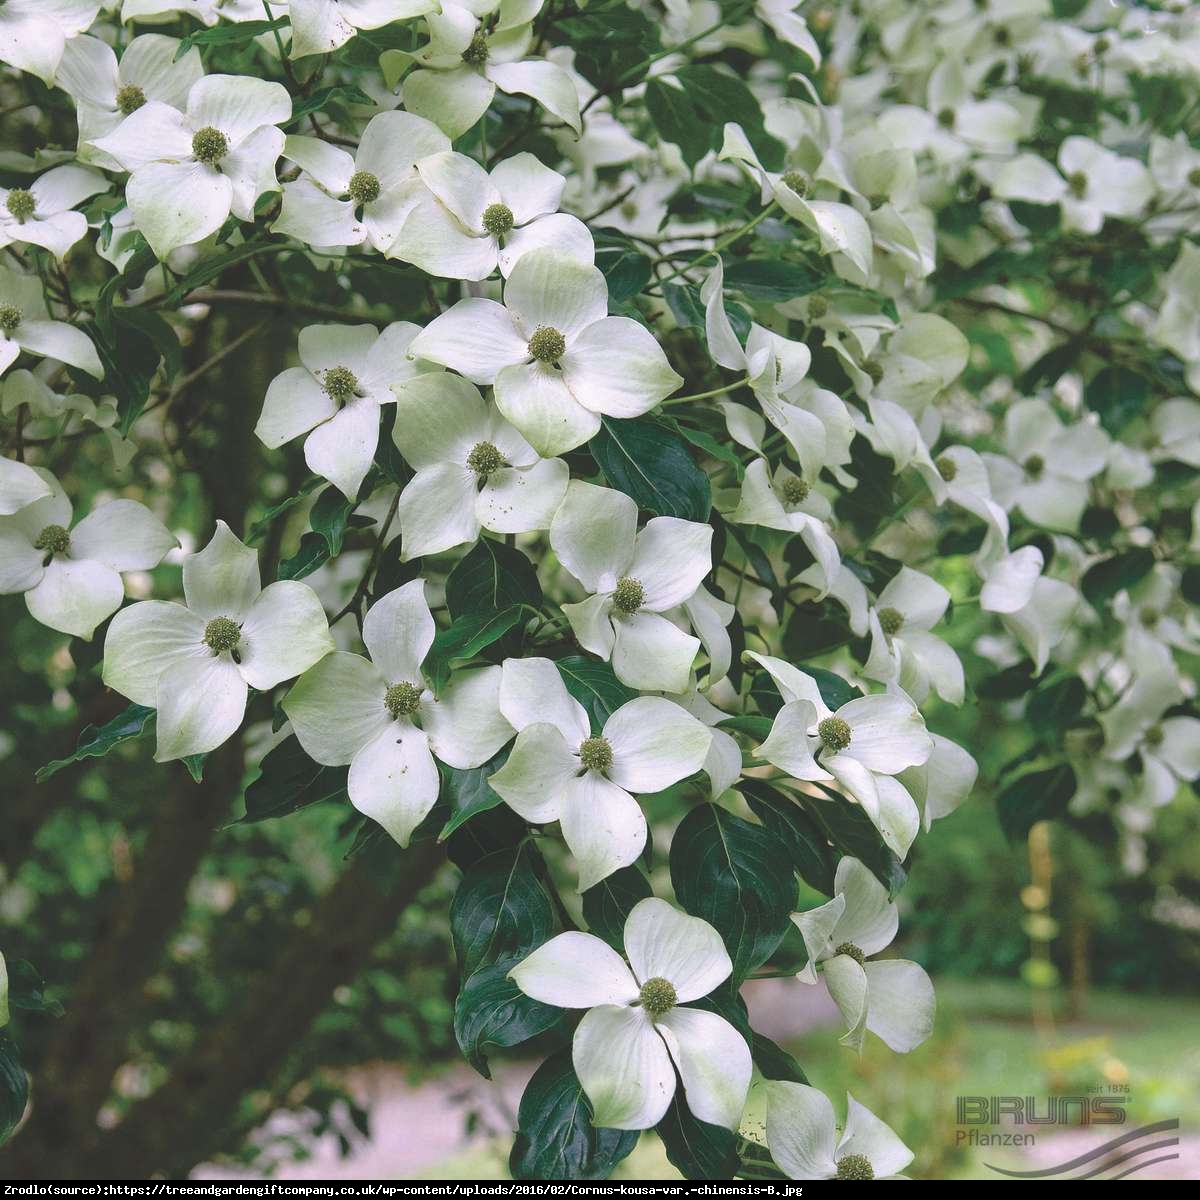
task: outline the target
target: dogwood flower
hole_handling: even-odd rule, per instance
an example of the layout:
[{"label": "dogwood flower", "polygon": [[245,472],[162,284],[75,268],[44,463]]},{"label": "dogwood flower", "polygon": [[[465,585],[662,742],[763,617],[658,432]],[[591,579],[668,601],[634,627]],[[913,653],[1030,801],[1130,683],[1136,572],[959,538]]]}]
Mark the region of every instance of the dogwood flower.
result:
[{"label": "dogwood flower", "polygon": [[0,376],[16,360],[21,351],[48,357],[78,368],[98,379],[103,377],[104,371],[93,343],[84,331],[70,324],[50,319],[40,280],[36,275],[22,273],[0,264]]},{"label": "dogwood flower", "polygon": [[506,278],[522,255],[533,249],[549,247],[590,267],[594,261],[594,242],[586,226],[577,217],[557,212],[566,180],[563,176],[540,163],[534,155],[525,152],[499,163],[489,173],[465,155],[449,151],[426,157],[417,164],[420,198],[408,214],[390,253],[438,277],[483,280],[498,268]]},{"label": "dogwood flower", "polygon": [[349,764],[348,789],[350,800],[359,811],[379,823],[402,848],[437,800],[440,784],[436,758],[457,769],[478,767],[492,757],[514,734],[498,708],[502,668],[495,666],[457,672],[436,699],[424,680],[421,670],[437,631],[419,578],[380,598],[367,612],[361,633],[370,658],[340,651],[330,654],[302,675],[282,703],[303,748],[317,762],[332,766]]},{"label": "dogwood flower", "polygon": [[870,655],[863,669],[866,678],[886,683],[895,680],[916,703],[922,703],[932,687],[946,703],[960,705],[964,699],[965,679],[961,662],[953,649],[930,631],[943,617],[950,601],[950,592],[930,577],[903,566],[880,593],[869,619],[872,639]]},{"label": "dogwood flower", "polygon": [[1057,161],[1067,184],[1061,199],[1064,227],[1091,234],[1099,232],[1107,217],[1136,218],[1144,211],[1155,192],[1153,180],[1145,166],[1136,159],[1120,156],[1088,138],[1074,135],[1064,138]]},{"label": "dogwood flower", "polygon": [[268,690],[306,670],[334,648],[327,619],[315,591],[299,581],[285,580],[261,587],[257,552],[244,544],[220,520],[207,548],[183,559],[184,602],[142,601],[123,609],[109,625],[104,648],[103,678],[106,685],[136,703],[157,708],[157,762],[164,762],[214,750],[235,733],[243,720],[249,689]]},{"label": "dogwood flower", "polygon": [[808,951],[809,961],[797,978],[806,983],[817,984],[816,966],[820,965],[830,992],[849,1027],[840,1042],[860,1052],[867,1029],[876,1034],[893,1050],[907,1054],[932,1034],[935,1003],[933,986],[926,972],[916,963],[895,959],[865,962],[893,942],[898,928],[898,911],[884,887],[861,861],[845,856],[837,863],[834,898],[819,907],[792,916]]},{"label": "dogwood flower", "polygon": [[113,48],[99,38],[89,35],[72,38],[66,45],[56,83],[75,100],[78,132],[78,161],[120,171],[122,164],[90,143],[113,132],[124,119],[151,100],[183,111],[192,86],[205,74],[198,47],[193,46],[180,56],[181,41],[157,34],[143,34],[132,39],[124,50],[119,62]]},{"label": "dogwood flower", "polygon": [[449,139],[432,123],[410,113],[390,111],[377,114],[366,124],[355,155],[312,135],[287,135],[282,154],[305,171],[300,179],[283,184],[282,208],[271,228],[313,246],[349,246],[367,243],[382,253],[389,253],[415,200],[409,184],[414,178],[414,164],[424,157],[449,150]]},{"label": "dogwood flower", "polygon": [[586,650],[612,662],[616,676],[631,687],[649,691],[684,692],[700,642],[661,614],[688,602],[712,567],[711,556],[712,529],[709,525],[666,516],[655,517],[637,532],[637,503],[624,493],[573,479],[550,526],[550,543],[561,563],[592,595],[585,601],[561,606],[578,641]]},{"label": "dogwood flower", "polygon": [[601,428],[601,415],[626,418],[644,415],[683,382],[672,369],[653,334],[630,318],[607,316],[607,284],[600,270],[551,249],[536,249],[520,257],[504,288],[504,303],[473,297],[461,300],[429,324],[414,341],[409,353],[451,368],[477,384],[494,384],[495,401],[503,414],[544,458],[564,453],[591,439]]},{"label": "dogwood flower", "polygon": [[655,793],[693,774],[703,766],[712,736],[703,724],[667,698],[643,697],[625,703],[610,716],[599,735],[592,736],[585,709],[569,695],[554,663],[544,657],[505,661],[500,689],[500,710],[519,735],[505,764],[489,780],[490,785],[521,817],[537,825],[560,821],[564,838],[577,862],[580,892],[635,861],[644,849],[647,833],[646,819],[631,792]]},{"label": "dogwood flower", "polygon": [[[0,594],[24,593],[28,610],[36,620],[58,631],[90,640],[96,627],[116,611],[125,596],[121,572],[153,569],[178,542],[140,502],[122,498],[98,506],[72,529],[72,504],[54,476],[45,469],[32,469],[49,494],[0,518]],[[18,480],[23,492],[30,490],[31,480]]]},{"label": "dogwood flower", "polygon": [[[431,38],[426,46],[414,54],[388,50],[380,57],[385,79],[391,87],[410,64],[415,68],[404,78],[402,97],[405,109],[432,120],[453,140],[470,129],[488,109],[498,87],[503,92],[530,96],[579,135],[581,128],[578,92],[570,75],[559,65],[544,59],[525,59],[532,42],[531,23],[542,7],[542,0],[477,0],[465,5],[443,0],[440,13],[430,13],[426,18]],[[498,17],[484,28],[482,20],[498,10]]]},{"label": "dogwood flower", "polygon": [[326,54],[338,49],[357,34],[360,29],[376,29],[391,23],[423,15],[437,9],[437,0],[290,0],[288,12],[292,30],[290,57],[296,59],[315,54]]},{"label": "dogwood flower", "polygon": [[903,1178],[899,1173],[912,1161],[913,1154],[890,1128],[848,1094],[846,1123],[839,1138],[833,1106],[824,1094],[811,1086],[788,1081],[769,1080],[763,1083],[766,1105],[766,1136],[773,1159],[788,1178],[795,1180],[825,1179],[860,1180]]},{"label": "dogwood flower", "polygon": [[79,165],[67,164],[49,170],[32,182],[29,188],[0,189],[0,248],[15,243],[33,244],[49,250],[60,260],[87,231],[87,221],[83,214],[73,211],[74,207],[89,197],[108,190],[110,183],[104,176]]},{"label": "dogwood flower", "polygon": [[263,444],[273,449],[305,433],[305,461],[314,472],[329,480],[350,499],[356,498],[373,460],[378,442],[380,405],[396,400],[392,386],[414,378],[431,367],[413,359],[408,352],[419,327],[407,322],[394,322],[379,333],[372,325],[325,325],[305,327],[298,336],[298,353],[302,366],[284,370],[268,387],[255,432]]},{"label": "dogwood flower", "polygon": [[967,798],[973,789],[978,776],[978,763],[963,747],[940,734],[931,733],[933,748],[929,758],[923,763],[906,769],[897,777],[922,809],[922,826],[927,833],[934,821],[956,810]]},{"label": "dogwood flower", "polygon": [[93,24],[102,5],[100,0],[7,0],[0,7],[0,62],[37,76],[48,87],[54,87],[56,74],[68,40],[82,33]]},{"label": "dogwood flower", "polygon": [[292,117],[292,100],[283,85],[247,76],[213,75],[199,79],[188,93],[185,113],[161,101],[149,100],[134,111],[111,133],[92,143],[132,174],[126,186],[126,199],[141,232],[160,259],[179,246],[193,244],[216,232],[231,214],[243,221],[253,220],[255,200],[264,192],[278,189],[274,166],[284,147],[284,135],[278,125]]},{"label": "dogwood flower", "polygon": [[439,372],[421,376],[396,386],[397,416],[393,431],[394,442],[416,474],[401,493],[397,513],[401,527],[404,560],[435,553],[478,539],[480,528],[507,534],[548,528],[568,486],[569,470],[563,459],[541,459],[520,434],[484,401],[477,388],[461,377]]},{"label": "dogwood flower", "polygon": [[39,500],[53,495],[51,487],[38,470],[22,462],[0,457],[0,516],[9,516]]},{"label": "dogwood flower", "polygon": [[1034,662],[1035,674],[1040,674],[1045,667],[1052,649],[1062,640],[1080,603],[1080,594],[1069,584],[1043,576],[1044,556],[1037,546],[1024,546],[991,562],[981,560],[976,564],[984,582],[980,595],[980,606],[983,611],[998,613],[1002,623],[1024,648]]},{"label": "dogwood flower", "polygon": [[509,973],[521,991],[539,1001],[564,1008],[587,1008],[573,1038],[572,1059],[576,1074],[592,1106],[594,1126],[624,1129],[650,1129],[662,1119],[675,1095],[677,1069],[690,1110],[700,1121],[735,1129],[743,1109],[753,1069],[749,1048],[740,1032],[718,1014],[685,1005],[709,994],[732,974],[732,963],[718,932],[701,918],[685,915],[665,901],[650,896],[633,907],[624,925],[625,960],[601,938],[580,931],[559,934],[530,954]]}]

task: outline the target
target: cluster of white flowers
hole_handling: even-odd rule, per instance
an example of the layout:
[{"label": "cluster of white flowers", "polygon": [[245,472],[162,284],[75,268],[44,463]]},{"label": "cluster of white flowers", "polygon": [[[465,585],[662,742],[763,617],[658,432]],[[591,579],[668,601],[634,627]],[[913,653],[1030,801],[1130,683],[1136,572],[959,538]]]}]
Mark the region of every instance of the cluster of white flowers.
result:
[{"label": "cluster of white flowers", "polygon": [[[1136,866],[1149,815],[1200,773],[1200,722],[1183,656],[1200,653],[1200,623],[1183,586],[1200,545],[1200,250],[1188,237],[1200,193],[1200,151],[1139,121],[1131,78],[1200,87],[1200,13],[1040,0],[610,4],[588,20],[654,39],[598,86],[585,38],[555,34],[541,0],[82,0],[0,2],[0,60],[73,101],[75,149],[4,162],[27,179],[0,192],[0,371],[4,414],[17,416],[15,453],[0,459],[0,593],[23,593],[31,616],[103,647],[103,682],[156,715],[157,762],[202,757],[236,736],[252,695],[295,681],[280,699],[287,726],[307,755],[327,767],[346,767],[349,802],[405,848],[438,802],[447,773],[488,767],[488,785],[529,827],[561,834],[581,892],[633,867],[653,848],[643,797],[707,776],[703,792],[728,811],[747,812],[744,780],[778,785],[781,796],[850,807],[877,835],[881,854],[903,862],[922,828],[961,805],[976,785],[972,750],[926,727],[924,714],[977,695],[986,674],[1023,671],[1020,700],[1071,679],[1082,698],[1060,742],[988,785],[1016,789],[1029,768],[1069,765],[1076,813],[1104,809],[1121,828],[1127,860]],[[299,331],[297,363],[273,378],[254,431],[272,453],[303,437],[303,460],[347,507],[388,509],[377,547],[412,565],[401,587],[372,590],[377,551],[340,618],[369,594],[357,641],[321,601],[358,583],[281,578],[262,587],[258,554],[221,521],[204,550],[181,556],[183,599],[125,604],[124,573],[144,577],[179,545],[151,509],[128,497],[100,502],[72,526],[72,505],[24,425],[80,422],[108,432],[121,467],[138,444],[106,323],[114,286],[126,294],[125,314],[172,306],[181,330],[206,312],[204,263],[292,253],[317,265],[379,264],[430,284],[422,322],[341,321]],[[662,899],[642,899],[625,914],[624,955],[595,933],[559,932],[512,965],[511,979],[526,998],[586,1010],[571,1044],[595,1125],[635,1131],[657,1125],[677,1098],[700,1120],[764,1143],[792,1179],[893,1177],[912,1153],[854,1098],[839,1140],[832,1105],[797,1079],[765,1078],[744,1026],[696,1003],[747,977],[722,930]],[[803,984],[820,971],[857,1051],[869,1029],[899,1053],[929,1037],[933,991],[917,964],[879,958],[899,926],[879,871],[832,843],[840,855],[828,903],[791,915],[809,956],[794,972]],[[555,598],[519,608],[494,637],[475,630],[443,651],[436,614],[447,596],[446,563],[479,544],[529,548]],[[1065,265],[1032,262],[1043,222],[1105,254],[1132,228],[1169,270],[1098,301]],[[569,689],[556,660],[585,651],[627,696],[600,719]],[[1089,136],[1048,115],[1056,87],[1084,86],[1105,110]],[[267,20],[233,46],[258,57],[247,73],[208,73],[218,31]],[[102,303],[78,306],[66,280],[91,246],[108,276]],[[692,476],[619,440],[627,424],[669,440]],[[737,47],[755,63],[746,82],[688,55]],[[968,672],[948,637],[955,613],[977,622]],[[688,454],[712,461],[702,500],[689,506],[674,493],[700,475]],[[345,120],[311,105],[323,80]],[[343,70],[340,54],[366,53],[370,70]],[[844,637],[810,640],[818,624],[840,623]],[[163,264],[124,281],[139,257]]]}]

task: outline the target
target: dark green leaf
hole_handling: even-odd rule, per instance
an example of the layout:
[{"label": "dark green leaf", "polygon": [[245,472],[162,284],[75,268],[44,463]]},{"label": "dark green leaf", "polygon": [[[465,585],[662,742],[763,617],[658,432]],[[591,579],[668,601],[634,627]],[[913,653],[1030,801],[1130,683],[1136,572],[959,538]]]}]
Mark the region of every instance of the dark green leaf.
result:
[{"label": "dark green leaf", "polygon": [[446,600],[451,617],[455,619],[470,613],[493,613],[513,605],[526,604],[538,609],[542,602],[542,593],[532,562],[518,550],[503,543],[485,537],[479,539],[469,553],[455,565],[446,580]]},{"label": "dark green leaf", "polygon": [[604,274],[608,284],[610,304],[619,306],[640,292],[651,279],[651,263],[649,258],[638,250],[629,240],[618,236],[597,234],[595,264]]},{"label": "dark green leaf", "polygon": [[1118,554],[1093,565],[1083,575],[1079,586],[1084,597],[1093,607],[1100,607],[1122,590],[1129,588],[1141,580],[1153,567],[1155,560],[1153,552],[1149,548],[1139,547]]},{"label": "dark green leaf", "polygon": [[38,782],[42,782],[67,766],[87,758],[105,756],[115,745],[140,737],[153,729],[155,709],[144,706],[132,704],[101,727],[89,725],[81,732],[75,749],[69,757],[51,762],[37,771],[35,777]]},{"label": "dark green leaf", "polygon": [[623,950],[625,921],[635,904],[653,895],[651,885],[639,867],[634,865],[618,870],[582,893],[583,915],[590,932],[604,940],[619,951]]},{"label": "dark green leaf", "polygon": [[976,694],[981,700],[998,701],[1014,699],[1028,693],[1033,685],[1033,664],[1026,659],[994,674],[976,686]]},{"label": "dark green leaf", "polygon": [[348,768],[324,766],[313,761],[305,752],[296,736],[289,736],[268,752],[261,761],[259,776],[249,784],[245,792],[245,814],[240,820],[242,824],[284,816],[323,801],[348,799],[346,791]]},{"label": "dark green leaf", "polygon": [[316,90],[308,96],[294,101],[292,119],[286,124],[293,124],[304,119],[333,105],[342,104],[364,105],[374,107],[375,103],[370,96],[357,86],[341,84]]},{"label": "dark green leaf", "polygon": [[827,788],[821,788],[829,799],[819,800],[809,796],[796,796],[825,832],[828,838],[841,853],[858,859],[864,863],[887,889],[890,897],[894,898],[903,887],[907,877],[903,865],[887,845],[862,808]]},{"label": "dark green leaf", "polygon": [[6,1032],[0,1031],[0,1145],[4,1144],[23,1116],[28,1100],[28,1078],[20,1060],[16,1045]]},{"label": "dark green leaf", "polygon": [[226,46],[248,43],[262,34],[289,28],[289,22],[286,16],[271,20],[251,20],[233,24],[220,25],[190,33],[181,40],[175,56],[175,62],[183,57],[194,45],[208,47]]},{"label": "dark green leaf", "polygon": [[638,693],[617,679],[610,664],[601,660],[574,655],[558,661],[556,665],[568,691],[587,711],[593,734],[598,734],[609,717],[620,707],[636,697]]},{"label": "dark green leaf", "polygon": [[846,703],[861,696],[861,692],[840,676],[822,668],[800,663],[799,669],[813,677],[824,702],[830,709],[836,710]]},{"label": "dark green leaf", "polygon": [[751,1042],[752,1057],[755,1065],[764,1078],[799,1083],[807,1085],[809,1081],[803,1070],[792,1055],[761,1034],[753,1032]]},{"label": "dark green leaf", "polygon": [[328,545],[325,538],[320,534],[309,531],[302,536],[297,552],[288,558],[280,561],[277,571],[277,578],[281,580],[296,580],[304,578],[326,563],[329,558]]},{"label": "dark green leaf", "polygon": [[493,791],[488,782],[489,777],[497,771],[507,759],[508,750],[506,747],[482,766],[470,769],[460,769],[442,765],[442,797],[449,802],[450,814],[439,834],[438,841],[443,841],[474,816],[496,807],[502,803],[501,797]]},{"label": "dark green leaf", "polygon": [[683,1089],[680,1085],[665,1116],[655,1128],[669,1160],[686,1179],[733,1180],[739,1168],[738,1143],[737,1135],[731,1130],[702,1121],[693,1114],[687,1104]]},{"label": "dark green leaf", "polygon": [[834,895],[834,879],[838,857],[821,825],[803,808],[787,795],[763,780],[745,776],[737,785],[755,816],[784,846],[793,867],[807,884],[828,896]]},{"label": "dark green leaf", "polygon": [[1077,676],[1072,675],[1051,683],[1039,685],[1030,698],[1026,711],[1026,721],[1030,729],[1040,737],[1055,739],[1060,732],[1079,718],[1087,698],[1087,691],[1084,682]]},{"label": "dark green leaf", "polygon": [[1006,785],[997,797],[997,813],[1002,827],[1009,840],[1015,842],[1023,839],[1037,822],[1063,816],[1076,789],[1076,778],[1071,766],[1064,764],[1044,770],[1027,772]]},{"label": "dark green leaf", "polygon": [[758,258],[742,259],[731,258],[725,268],[725,284],[728,289],[738,291],[751,300],[774,303],[810,294],[824,286],[830,278],[827,272],[808,264],[789,262],[777,259]]},{"label": "dark green leaf", "polygon": [[522,619],[522,609],[514,606],[495,613],[476,612],[457,618],[449,628],[438,632],[423,665],[424,671],[435,693],[439,694],[449,680],[453,662],[471,660],[501,638]]},{"label": "dark green leaf", "polygon": [[610,485],[632,497],[641,508],[655,515],[668,515],[706,523],[711,509],[711,491],[708,478],[695,464],[683,440],[663,425],[649,418],[626,420],[604,417],[601,431],[589,443],[593,456]]},{"label": "dark green leaf", "polygon": [[338,555],[342,550],[350,516],[355,506],[355,502],[348,500],[337,487],[330,485],[323,490],[317,498],[310,513],[309,523],[312,531],[321,535],[327,546],[330,558]]},{"label": "dark green leaf", "polygon": [[674,72],[711,136],[710,147],[718,149],[726,122],[735,122],[740,125],[766,168],[773,171],[782,165],[784,147],[766,131],[763,114],[758,100],[747,84],[734,73],[709,64],[690,63]]},{"label": "dark green leaf", "polygon": [[684,90],[657,77],[647,82],[644,98],[646,110],[661,139],[677,145],[686,164],[692,168],[711,148],[713,132]]},{"label": "dark green leaf", "polygon": [[324,482],[319,476],[313,476],[303,484],[296,493],[284,499],[268,509],[261,518],[250,526],[246,538],[246,542],[255,542],[265,537],[277,517],[301,503],[307,496]]},{"label": "dark green leaf", "polygon": [[1109,366],[1099,371],[1086,385],[1085,401],[1089,409],[1097,414],[1104,429],[1114,436],[1120,434],[1128,424],[1144,410],[1149,394],[1149,382],[1145,375],[1135,372],[1124,366]]},{"label": "dark green leaf", "polygon": [[204,753],[185,756],[180,760],[187,770],[193,781],[198,783],[202,781],[205,764],[208,756],[206,752]]},{"label": "dark green leaf", "polygon": [[44,979],[34,966],[25,959],[8,960],[9,1004],[12,1009],[42,1013],[61,1018],[64,1011],[62,1004],[46,995]]}]

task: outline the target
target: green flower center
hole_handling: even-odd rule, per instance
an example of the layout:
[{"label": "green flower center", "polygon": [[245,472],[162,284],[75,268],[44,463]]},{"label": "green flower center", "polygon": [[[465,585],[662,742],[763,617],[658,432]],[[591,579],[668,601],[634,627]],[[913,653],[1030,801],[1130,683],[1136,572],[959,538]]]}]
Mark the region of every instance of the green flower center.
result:
[{"label": "green flower center", "polygon": [[403,716],[409,716],[416,712],[421,703],[422,689],[418,686],[410,682],[400,682],[390,686],[385,693],[384,703],[386,708],[395,720]]},{"label": "green flower center", "polygon": [[956,478],[958,471],[955,461],[947,455],[941,455],[936,461],[936,466],[942,478],[946,482],[951,482]]},{"label": "green flower center", "polygon": [[378,199],[381,193],[381,186],[378,176],[368,171],[356,171],[350,178],[347,188],[348,194],[357,206],[368,204]]},{"label": "green flower center", "polygon": [[1144,736],[1144,740],[1147,745],[1151,747],[1157,747],[1162,745],[1165,735],[1161,725],[1154,725],[1147,730]]},{"label": "green flower center", "polygon": [[883,368],[878,362],[872,361],[867,361],[863,366],[863,371],[869,378],[873,384],[879,384],[883,378],[884,372]]},{"label": "green flower center", "polygon": [[1069,189],[1076,198],[1082,198],[1086,193],[1088,186],[1088,176],[1082,171],[1075,171],[1067,179]]},{"label": "green flower center", "polygon": [[880,625],[886,635],[892,636],[898,633],[904,624],[904,614],[892,607],[885,607],[878,612]]},{"label": "green flower center", "polygon": [[814,295],[809,298],[808,307],[808,312],[811,319],[818,320],[824,318],[828,312],[828,301],[823,297],[818,295]]},{"label": "green flower center", "polygon": [[794,505],[804,502],[810,494],[810,485],[801,478],[793,476],[784,480],[782,487],[782,495],[785,503]]},{"label": "green flower center", "polygon": [[874,1180],[875,1174],[870,1162],[864,1155],[852,1154],[839,1159],[836,1164],[837,1169],[836,1180]]},{"label": "green flower center", "polygon": [[492,236],[499,237],[508,234],[514,227],[514,215],[509,207],[501,203],[497,203],[487,206],[482,215],[482,226]]},{"label": "green flower center", "polygon": [[1139,617],[1142,626],[1146,628],[1152,628],[1157,625],[1160,619],[1160,614],[1152,608],[1146,607],[1140,610]]},{"label": "green flower center", "polygon": [[1036,480],[1042,476],[1045,466],[1044,459],[1039,455],[1035,454],[1030,456],[1024,463],[1024,468],[1029,477]]},{"label": "green flower center", "polygon": [[677,1005],[677,993],[675,987],[664,977],[653,977],[641,986],[638,1003],[653,1017],[662,1016]]},{"label": "green flower center", "polygon": [[7,334],[14,332],[21,324],[23,315],[22,310],[18,307],[10,303],[2,303],[0,307],[0,330]]},{"label": "green flower center", "polygon": [[954,110],[948,107],[940,109],[937,115],[938,124],[943,128],[950,129],[954,128],[956,118]]},{"label": "green flower center", "polygon": [[146,97],[142,88],[132,84],[127,84],[119,88],[116,95],[116,106],[122,114],[128,116],[142,107],[146,102]]},{"label": "green flower center", "polygon": [[846,749],[850,745],[852,738],[850,725],[843,719],[835,716],[831,716],[822,720],[818,726],[818,735],[824,746],[836,753]]},{"label": "green flower center", "polygon": [[192,142],[192,151],[195,158],[206,165],[215,166],[229,151],[229,143],[226,135],[214,127],[206,126],[195,132]]},{"label": "green flower center", "polygon": [[33,216],[36,208],[36,201],[34,195],[27,189],[16,188],[9,191],[6,201],[6,206],[13,218],[22,223]]},{"label": "green flower center", "polygon": [[645,595],[644,585],[638,580],[630,577],[625,577],[618,581],[613,593],[614,606],[625,615],[631,615],[639,610],[644,603]]},{"label": "green flower center", "polygon": [[611,745],[605,737],[590,737],[581,743],[579,750],[580,759],[584,769],[603,772],[611,768],[613,761],[613,751]]},{"label": "green flower center", "polygon": [[358,380],[355,374],[347,367],[339,365],[327,370],[324,374],[322,382],[323,389],[330,398],[340,405],[344,405],[354,397],[358,388]]},{"label": "green flower center", "polygon": [[1200,167],[1195,167],[1190,170],[1187,176],[1187,182],[1193,187],[1200,187]]},{"label": "green flower center", "polygon": [[207,623],[203,637],[203,642],[217,654],[234,650],[241,641],[241,629],[237,622],[225,616],[218,616]]},{"label": "green flower center", "polygon": [[865,963],[865,955],[861,948],[854,943],[844,942],[837,946],[835,950],[835,955],[844,955],[852,958],[861,966]]},{"label": "green flower center", "polygon": [[473,36],[468,46],[462,53],[462,60],[466,63],[473,66],[481,66],[488,60],[490,53],[486,35],[482,30],[478,30]]},{"label": "green flower center", "polygon": [[68,550],[70,543],[70,536],[68,530],[61,525],[53,524],[43,528],[34,542],[34,549],[47,551],[54,555],[64,553]]},{"label": "green flower center", "polygon": [[1002,46],[1010,44],[1011,39],[1011,33],[1007,28],[1001,27],[997,27],[993,32],[993,38],[995,43]]},{"label": "green flower center", "polygon": [[554,327],[538,325],[528,343],[528,351],[535,360],[549,364],[556,363],[565,352],[566,345],[564,335]]},{"label": "green flower center", "polygon": [[473,447],[468,456],[467,463],[468,468],[481,478],[486,478],[500,469],[505,465],[505,459],[499,450],[491,442],[480,442]]},{"label": "green flower center", "polygon": [[808,179],[802,172],[795,170],[789,170],[782,177],[782,182],[797,195],[802,198],[808,194],[810,184]]},{"label": "green flower center", "polygon": [[1097,56],[1102,55],[1107,52],[1111,45],[1110,40],[1102,36],[1097,38],[1093,45],[1093,51]]}]

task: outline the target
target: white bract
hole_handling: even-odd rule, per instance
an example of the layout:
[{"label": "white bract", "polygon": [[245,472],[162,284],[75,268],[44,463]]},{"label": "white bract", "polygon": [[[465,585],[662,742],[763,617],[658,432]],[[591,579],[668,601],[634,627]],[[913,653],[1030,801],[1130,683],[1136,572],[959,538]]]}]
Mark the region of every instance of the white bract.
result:
[{"label": "white bract", "polygon": [[702,769],[712,737],[705,725],[669,700],[645,696],[627,702],[609,716],[599,733],[593,736],[585,708],[569,694],[553,661],[544,658],[506,659],[500,690],[500,710],[518,734],[508,760],[489,780],[491,787],[522,817],[535,825],[560,821],[564,839],[575,857],[581,892],[637,859],[646,845],[647,822],[633,794],[658,792]]},{"label": "white bract", "polygon": [[51,486],[38,470],[22,462],[0,457],[0,516],[8,516],[53,493]]},{"label": "white bract", "polygon": [[633,907],[624,925],[624,947],[628,963],[602,939],[586,933],[566,932],[543,944],[509,973],[522,992],[548,1005],[589,1009],[577,1027],[572,1044],[572,1063],[591,1104],[595,1126],[634,1130],[651,1128],[663,1118],[675,1094],[677,1069],[690,1110],[699,1120],[727,1128],[737,1128],[753,1072],[750,1052],[741,1033],[718,1014],[685,1005],[709,994],[730,976],[733,965],[717,931],[701,919],[683,914],[662,899],[646,898]]},{"label": "white bract", "polygon": [[[151,570],[179,542],[146,507],[131,499],[116,499],[100,505],[72,528],[72,504],[51,472],[39,468],[35,475],[49,493],[0,518],[0,594],[24,593],[29,613],[40,622],[58,631],[90,640],[96,628],[118,609],[125,596],[122,572]],[[19,473],[13,485],[26,495],[33,489],[33,481]],[[10,464],[3,474],[9,475],[16,464]]]},{"label": "white bract", "polygon": [[453,369],[476,384],[494,384],[496,402],[502,413],[544,458],[562,454],[586,442],[600,430],[602,416],[629,418],[647,413],[682,383],[650,331],[631,318],[607,316],[608,292],[604,276],[598,269],[550,249],[538,249],[525,254],[513,269],[504,289],[504,303],[473,297],[462,300],[432,322],[414,340],[410,353]]},{"label": "white bract", "polygon": [[68,323],[51,319],[39,278],[35,275],[21,273],[0,263],[0,376],[6,371],[22,352],[55,359],[74,366],[98,379],[103,377],[104,371],[92,341],[84,331]]},{"label": "white bract", "polygon": [[61,260],[72,246],[86,234],[87,221],[83,214],[72,210],[83,201],[110,188],[106,177],[84,167],[69,164],[51,169],[32,182],[28,188],[0,189],[0,248],[16,243],[40,246],[48,250]]},{"label": "white bract", "polygon": [[435,11],[438,6],[437,0],[290,0],[288,8],[292,32],[290,56],[296,58],[333,52],[350,40],[361,29],[370,30]]},{"label": "white bract", "polygon": [[317,595],[304,583],[285,579],[261,588],[257,551],[243,544],[221,520],[205,550],[185,557],[183,564],[184,602],[143,601],[123,609],[110,624],[104,645],[104,684],[136,703],[157,709],[157,762],[164,762],[213,751],[236,732],[243,720],[250,687],[265,692],[306,670],[334,648],[327,620]]},{"label": "white bract", "polygon": [[56,74],[68,40],[85,31],[92,25],[102,5],[99,0],[6,0],[0,7],[0,61],[37,76],[49,87],[54,85]]},{"label": "white bract", "polygon": [[440,779],[435,757],[451,767],[466,769],[485,764],[514,734],[498,708],[502,669],[495,666],[457,673],[438,697],[426,683],[422,670],[437,631],[424,594],[425,582],[417,578],[383,597],[367,611],[361,636],[371,658],[339,651],[327,656],[299,679],[282,703],[303,748],[315,761],[332,766],[349,764],[348,792],[354,807],[380,824],[403,848],[438,799]]}]

